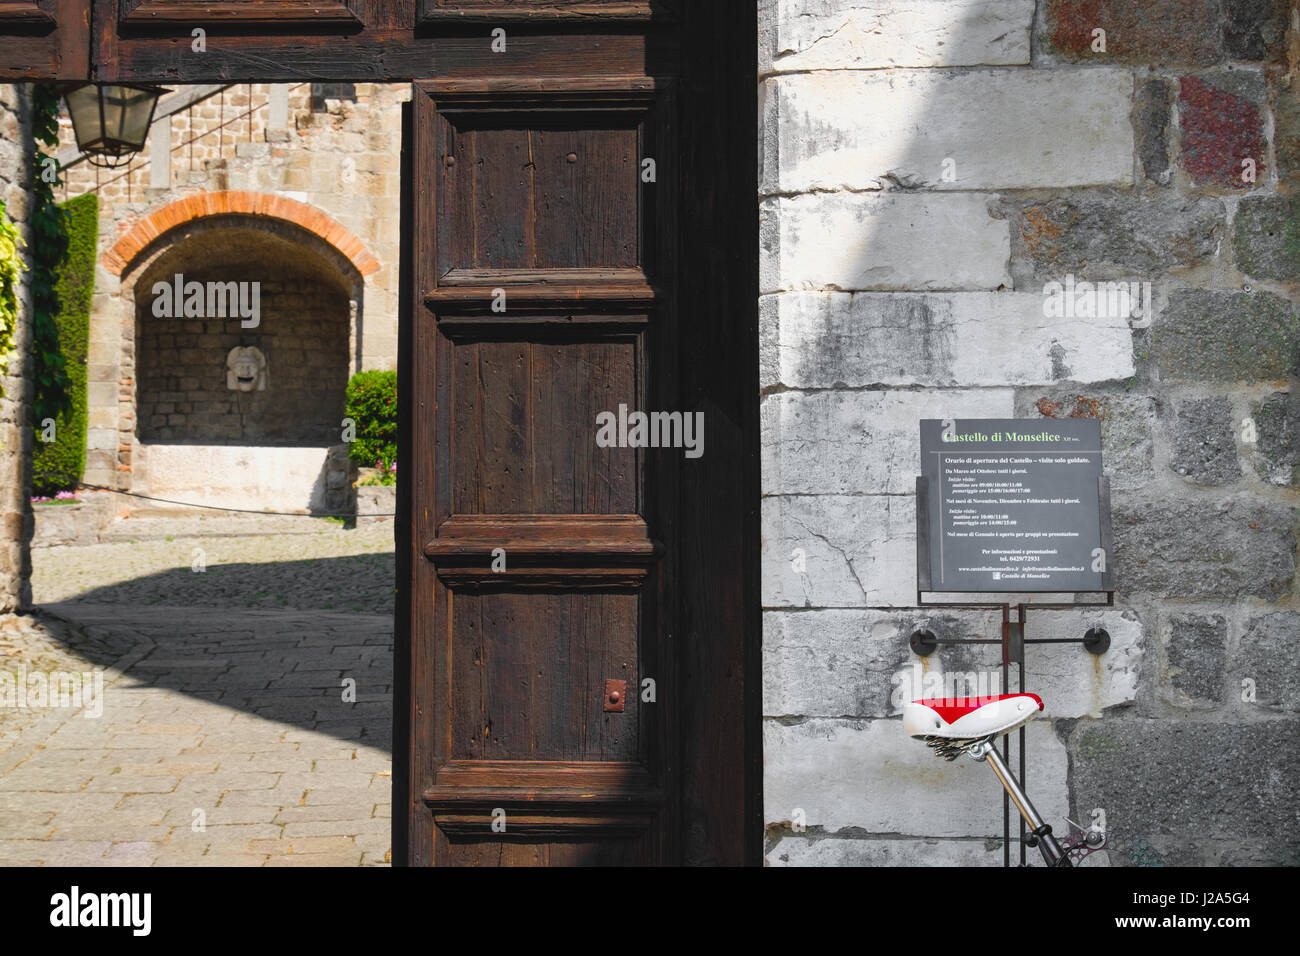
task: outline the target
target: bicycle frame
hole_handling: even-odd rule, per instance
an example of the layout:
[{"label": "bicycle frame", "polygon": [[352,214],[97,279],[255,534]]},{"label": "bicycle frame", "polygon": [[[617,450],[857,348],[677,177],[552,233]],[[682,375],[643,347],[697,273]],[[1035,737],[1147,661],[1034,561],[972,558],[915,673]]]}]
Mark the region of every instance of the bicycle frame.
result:
[{"label": "bicycle frame", "polygon": [[997,777],[1028,826],[1030,831],[1029,846],[1037,845],[1048,867],[1072,867],[1069,857],[1053,835],[1051,826],[1043,820],[993,744],[992,740],[984,739],[971,744],[966,750],[973,759],[986,761]]}]

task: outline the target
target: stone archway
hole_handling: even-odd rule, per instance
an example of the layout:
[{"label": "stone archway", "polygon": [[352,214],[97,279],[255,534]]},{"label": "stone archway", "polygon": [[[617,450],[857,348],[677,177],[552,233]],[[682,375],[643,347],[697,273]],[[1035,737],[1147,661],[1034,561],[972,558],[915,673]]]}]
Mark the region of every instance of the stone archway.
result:
[{"label": "stone archway", "polygon": [[[303,204],[283,200],[292,219],[233,211],[282,205],[250,202],[247,194],[204,194],[245,197],[244,202],[198,203],[181,200],[140,221],[100,258],[105,270],[120,272],[121,353],[119,358],[117,487],[163,498],[258,510],[340,513],[349,506],[347,448],[339,442],[345,390],[349,375],[360,369],[364,328],[364,268],[373,272],[379,265],[345,230],[329,228],[327,216],[302,214]],[[254,368],[248,381],[228,365],[236,358],[250,359]],[[224,209],[218,214],[192,215],[207,209]],[[324,228],[324,234],[308,229],[304,223]]]}]

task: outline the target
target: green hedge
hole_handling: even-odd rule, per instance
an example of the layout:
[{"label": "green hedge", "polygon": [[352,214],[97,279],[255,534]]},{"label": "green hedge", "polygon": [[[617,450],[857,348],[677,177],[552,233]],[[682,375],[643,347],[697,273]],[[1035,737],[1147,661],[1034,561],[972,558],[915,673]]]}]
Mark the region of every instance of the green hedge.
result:
[{"label": "green hedge", "polygon": [[40,421],[35,422],[36,440],[34,444],[33,494],[50,496],[59,491],[76,489],[81,480],[85,464],[87,424],[87,369],[90,311],[93,292],[98,236],[98,207],[96,194],[88,193],[62,204],[68,215],[68,248],[58,268],[57,294],[60,308],[56,318],[60,349],[70,383],[68,409],[55,418],[56,440],[47,444],[40,439],[44,430]]},{"label": "green hedge", "polygon": [[367,371],[358,373],[351,378],[347,387],[345,415],[355,423],[355,438],[349,446],[350,459],[359,467],[376,467],[379,460],[388,465],[397,460],[397,373],[393,371]]}]

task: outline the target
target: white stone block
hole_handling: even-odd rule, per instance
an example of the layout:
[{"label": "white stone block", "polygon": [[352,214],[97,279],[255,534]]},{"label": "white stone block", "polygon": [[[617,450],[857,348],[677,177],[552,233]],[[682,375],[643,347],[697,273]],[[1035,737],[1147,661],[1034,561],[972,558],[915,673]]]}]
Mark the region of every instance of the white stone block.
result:
[{"label": "white stone block", "polygon": [[220,507],[249,508],[292,512],[325,509],[326,475],[329,449],[324,447],[275,447],[149,444],[141,449],[148,466],[147,493],[153,496]]},{"label": "white stone block", "polygon": [[941,294],[870,293],[788,293],[761,297],[760,315],[762,387],[817,388],[887,385],[980,386],[1048,384],[1062,380],[1093,382],[1128,379],[1135,373],[1131,328],[1124,318],[1070,319],[1044,316],[1045,297],[1038,293],[974,292]]},{"label": "white stone block", "polygon": [[900,0],[894,3],[871,0],[763,0],[760,9],[760,73],[829,69],[1022,64],[1030,63],[1030,34],[1035,0]]},{"label": "white stone block", "polygon": [[[938,837],[1000,837],[1002,833],[1002,788],[988,766],[963,757],[951,763],[936,756],[928,747],[904,734],[901,720],[812,719],[794,724],[770,720],[764,723],[764,784],[765,822],[771,824],[791,823],[796,811],[802,809],[806,825],[833,832],[850,827],[876,833]],[[1068,814],[1067,753],[1048,721],[1038,721],[1027,730],[1028,793],[1041,815],[1057,827]],[[1012,766],[1019,762],[1013,740]]]},{"label": "white stone block", "polygon": [[[777,867],[867,867],[871,866],[894,867],[1002,867],[1004,862],[1001,841],[982,839],[863,839],[824,837],[785,836],[765,855],[765,865]],[[1013,863],[1019,860],[1013,847]]]},{"label": "white stone block", "polygon": [[766,396],[761,404],[762,487],[766,495],[795,494],[913,494],[920,469],[919,419],[927,418],[1013,418],[1014,395],[1012,389],[974,389],[966,390],[780,392]]},{"label": "white stone block", "polygon": [[764,607],[823,607],[906,606],[916,603],[915,522],[915,500],[913,496],[894,495],[773,496],[762,499],[762,602]]},{"label": "white stone block", "polygon": [[763,99],[764,149],[762,190],[765,194],[801,192],[816,189],[879,189],[892,184],[941,190],[1051,188],[1098,185],[1131,185],[1133,175],[1132,78],[1128,70],[1106,69],[844,72],[817,73],[769,78]]},{"label": "white stone block", "polygon": [[760,282],[763,293],[787,290],[877,290],[890,291],[993,290],[1014,285],[1009,272],[1010,240],[1009,223],[992,218],[987,207],[992,197],[979,194],[919,193],[829,193],[773,198],[763,201],[760,210]]}]

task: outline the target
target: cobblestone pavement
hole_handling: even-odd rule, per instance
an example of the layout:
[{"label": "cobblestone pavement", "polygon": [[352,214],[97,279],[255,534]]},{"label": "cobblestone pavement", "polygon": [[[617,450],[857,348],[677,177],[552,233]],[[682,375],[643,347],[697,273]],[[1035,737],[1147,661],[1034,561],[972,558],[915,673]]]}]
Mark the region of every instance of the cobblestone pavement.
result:
[{"label": "cobblestone pavement", "polygon": [[[392,522],[382,522],[348,530],[314,519],[296,519],[318,530],[307,533],[286,533],[278,525],[252,518],[239,522],[252,527],[277,529],[272,533],[215,536],[199,532],[196,522],[174,522],[176,535],[75,547],[40,548],[33,551],[33,591],[36,604],[69,601],[100,604],[151,605],[341,610],[390,615],[393,611],[394,554]],[[157,535],[159,519],[150,519],[140,531]]]},{"label": "cobblestone pavement", "polygon": [[[43,549],[34,553],[36,599],[47,603],[41,616],[0,618],[0,672],[17,674],[102,671],[102,692],[89,677],[81,706],[0,706],[0,864],[158,865],[381,865],[389,859],[392,595],[391,524],[368,529],[276,537],[207,538]],[[189,570],[193,545],[205,548],[207,571]]]}]

